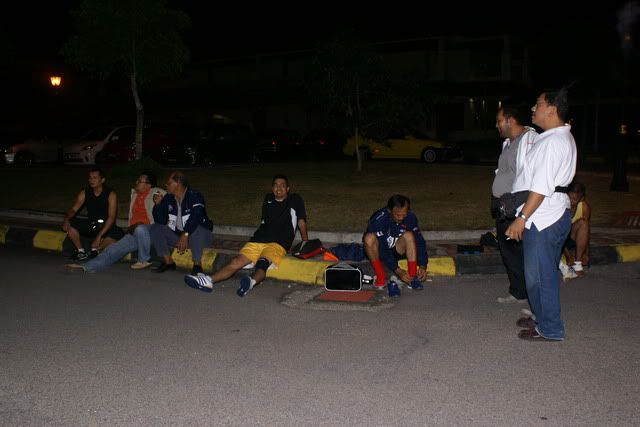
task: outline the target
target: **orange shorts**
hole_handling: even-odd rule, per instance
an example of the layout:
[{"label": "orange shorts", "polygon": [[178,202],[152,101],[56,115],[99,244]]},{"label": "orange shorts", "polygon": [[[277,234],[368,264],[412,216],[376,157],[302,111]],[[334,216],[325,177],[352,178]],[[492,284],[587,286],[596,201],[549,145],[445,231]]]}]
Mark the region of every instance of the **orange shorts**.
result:
[{"label": "orange shorts", "polygon": [[266,258],[273,264],[277,265],[286,254],[286,250],[280,245],[276,243],[262,243],[248,242],[241,248],[240,253],[250,260],[251,262],[255,264],[259,258]]}]

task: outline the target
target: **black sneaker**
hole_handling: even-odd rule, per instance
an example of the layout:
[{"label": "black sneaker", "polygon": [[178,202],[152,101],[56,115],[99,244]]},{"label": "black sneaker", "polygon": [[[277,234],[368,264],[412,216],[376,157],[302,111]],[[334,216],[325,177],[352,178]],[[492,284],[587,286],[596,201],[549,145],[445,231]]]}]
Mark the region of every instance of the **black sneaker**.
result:
[{"label": "black sneaker", "polygon": [[158,273],[163,273],[167,271],[168,270],[176,270],[176,265],[177,264],[173,263],[168,264],[164,262],[162,262],[158,267],[152,270],[153,272]]},{"label": "black sneaker", "polygon": [[72,257],[73,260],[80,261],[86,260],[88,258],[88,254],[83,250],[76,250],[73,256]]},{"label": "black sneaker", "polygon": [[92,259],[97,257],[99,253],[98,250],[92,248],[88,255],[87,254],[87,259]]}]

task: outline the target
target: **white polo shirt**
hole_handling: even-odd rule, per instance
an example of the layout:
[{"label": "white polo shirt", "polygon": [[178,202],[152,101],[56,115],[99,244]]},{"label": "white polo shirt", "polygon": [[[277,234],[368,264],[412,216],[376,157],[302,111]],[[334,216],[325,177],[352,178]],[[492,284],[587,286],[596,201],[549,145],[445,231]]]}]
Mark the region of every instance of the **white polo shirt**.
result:
[{"label": "white polo shirt", "polygon": [[[540,134],[526,156],[523,178],[526,189],[546,196],[541,204],[527,220],[525,225],[527,229],[531,229],[531,224],[535,224],[537,229],[541,231],[558,221],[566,210],[570,208],[570,202],[567,194],[555,192],[555,186],[568,186],[575,176],[577,157],[577,151],[574,138],[570,131],[571,125],[564,125],[546,131]],[[522,208],[524,204],[518,208],[518,214]]]},{"label": "white polo shirt", "polygon": [[526,160],[526,156],[529,152],[539,137],[538,133],[532,127],[525,126],[525,132],[522,136],[518,148],[516,160],[516,169],[517,173],[512,186],[512,193],[528,190],[529,189],[525,182],[524,173]]}]

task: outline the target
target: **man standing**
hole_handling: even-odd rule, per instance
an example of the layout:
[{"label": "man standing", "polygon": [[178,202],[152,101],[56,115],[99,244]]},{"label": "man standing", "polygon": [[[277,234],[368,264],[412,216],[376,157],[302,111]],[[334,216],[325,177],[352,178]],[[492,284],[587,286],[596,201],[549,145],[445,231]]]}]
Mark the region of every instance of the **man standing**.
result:
[{"label": "man standing", "polygon": [[[426,244],[418,225],[418,220],[414,213],[410,211],[410,199],[400,194],[391,196],[385,208],[381,208],[371,216],[363,239],[365,252],[371,263],[376,275],[374,286],[382,288],[385,284],[385,273],[382,263],[397,275],[399,279],[408,284],[411,289],[418,290],[424,289],[421,281],[425,279],[428,260]],[[399,296],[399,290],[396,284],[392,283],[389,288],[389,296]],[[408,271],[403,270],[397,265],[400,258],[407,258]]]},{"label": "man standing", "polygon": [[236,292],[238,296],[243,297],[256,285],[260,283],[265,279],[267,270],[271,264],[278,265],[282,258],[290,248],[298,229],[303,242],[308,240],[305,209],[303,199],[297,194],[291,193],[287,177],[283,175],[276,175],[272,181],[271,193],[265,196],[262,207],[262,213],[260,225],[248,243],[241,248],[239,255],[234,258],[225,266],[210,277],[204,274],[184,276],[184,281],[189,286],[207,292],[211,292],[213,284],[227,279],[244,267],[251,263],[256,266],[251,276],[245,276],[241,278],[239,287]]},{"label": "man standing", "polygon": [[69,264],[66,268],[82,270],[88,272],[95,272],[105,269],[119,260],[130,252],[138,252],[137,262],[131,265],[131,269],[142,269],[150,266],[150,249],[151,243],[149,230],[153,220],[152,210],[154,205],[153,198],[154,194],[164,195],[164,190],[156,187],[156,176],[149,172],[142,172],[131,191],[131,200],[129,210],[129,222],[128,233],[120,240],[109,246],[96,257],[84,264]]},{"label": "man standing", "polygon": [[[79,192],[72,207],[67,211],[64,217],[62,228],[67,234],[76,249],[72,259],[79,261],[89,258],[95,258],[100,250],[122,237],[123,233],[115,224],[117,212],[117,202],[116,193],[109,187],[105,185],[104,172],[99,168],[93,167],[89,170],[88,187]],[[86,253],[81,241],[81,236],[93,238],[90,255]],[[88,219],[81,219],[74,217],[85,206],[87,210]]]},{"label": "man standing", "polygon": [[562,248],[571,227],[570,206],[569,196],[561,190],[570,184],[575,174],[577,154],[575,141],[570,131],[571,127],[566,123],[568,112],[567,90],[563,88],[557,91],[548,91],[541,94],[532,109],[533,122],[543,130],[527,155],[524,173],[524,181],[528,188],[529,193],[526,203],[518,208],[516,220],[506,230],[507,236],[518,241],[522,239],[524,252],[525,277],[528,297],[535,319],[521,319],[517,325],[527,328],[520,331],[519,338],[532,341],[557,340],[564,340],[564,327],[560,315],[559,275],[558,268]]},{"label": "man standing", "polygon": [[167,194],[165,196],[153,194],[153,216],[155,223],[151,228],[151,237],[153,245],[159,255],[163,257],[163,261],[153,272],[162,273],[168,270],[175,270],[176,266],[171,257],[170,247],[174,247],[182,254],[187,248],[191,249],[193,264],[192,274],[202,273],[201,261],[203,249],[211,245],[213,241],[213,224],[207,215],[204,198],[199,192],[189,188],[186,176],[181,172],[172,172],[169,176],[166,183]]},{"label": "man standing", "polygon": [[[498,111],[496,117],[496,127],[501,138],[506,138],[503,143],[492,187],[492,195],[495,201],[507,193],[512,193],[516,177],[523,172],[526,153],[533,144],[538,135],[535,130],[523,125],[527,120],[526,110],[520,105],[504,105]],[[507,240],[505,231],[514,219],[503,216],[497,209],[495,202],[492,214],[496,219],[496,233],[502,259],[508,275],[509,283],[509,295],[497,298],[497,303],[527,302],[527,297],[524,272],[524,263],[522,243],[514,240]]]}]

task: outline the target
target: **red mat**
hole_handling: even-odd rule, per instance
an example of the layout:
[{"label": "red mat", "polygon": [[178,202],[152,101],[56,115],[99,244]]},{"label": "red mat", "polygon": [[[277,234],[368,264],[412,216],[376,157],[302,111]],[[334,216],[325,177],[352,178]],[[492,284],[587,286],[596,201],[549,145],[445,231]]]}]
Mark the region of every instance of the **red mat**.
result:
[{"label": "red mat", "polygon": [[328,301],[353,302],[358,302],[362,303],[367,302],[376,294],[376,291],[364,290],[365,291],[352,292],[326,291],[321,294],[316,298],[317,300]]}]

